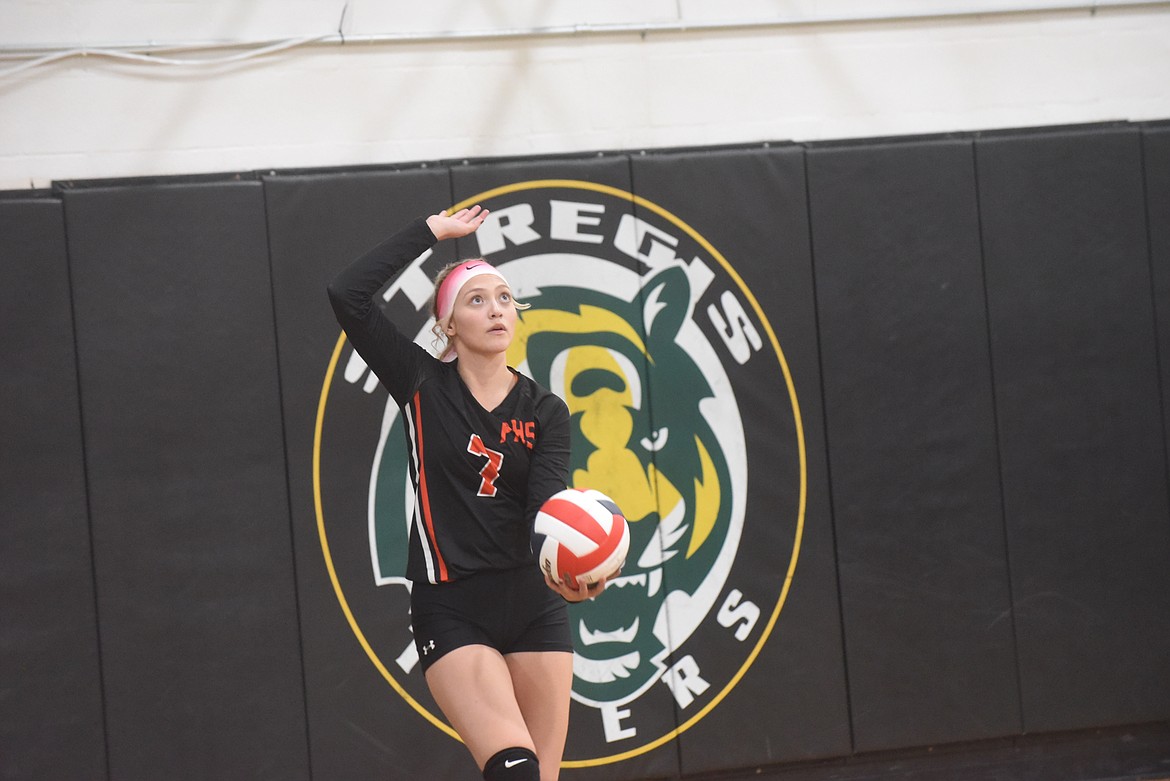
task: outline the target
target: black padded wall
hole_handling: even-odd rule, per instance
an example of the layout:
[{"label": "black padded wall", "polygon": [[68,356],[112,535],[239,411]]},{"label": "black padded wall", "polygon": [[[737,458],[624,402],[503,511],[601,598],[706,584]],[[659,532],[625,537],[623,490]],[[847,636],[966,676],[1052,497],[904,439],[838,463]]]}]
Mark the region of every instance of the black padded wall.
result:
[{"label": "black padded wall", "polygon": [[99,660],[72,317],[62,209],[59,200],[0,199],[0,421],[0,623],[0,771],[4,779],[65,778],[106,779],[106,768]]},{"label": "black padded wall", "polygon": [[[632,193],[629,159],[624,155],[591,159],[488,162],[452,167],[453,200],[460,204],[477,201],[494,211],[502,227],[498,234],[481,230],[475,237],[458,241],[460,258],[481,255],[499,267],[518,285],[517,297],[542,309],[565,306],[571,312],[584,302],[604,309],[632,330],[634,338],[649,346],[646,325],[642,316],[643,288],[639,286],[647,267],[640,260],[617,249],[620,230],[628,224],[636,211],[627,196]],[[579,677],[574,680],[574,690],[593,702],[572,704],[565,757],[573,772],[588,771],[588,777],[619,780],[679,774],[679,756],[672,741],[662,739],[679,728],[673,698],[665,685],[652,683],[633,699],[615,706],[606,692],[621,685],[621,681],[583,686]],[[637,641],[628,645],[639,650],[640,661],[626,681],[648,677],[655,666],[648,658],[660,649],[646,650],[647,629],[657,621],[669,622],[663,607],[668,588],[645,588],[635,608],[630,597],[632,589],[613,590],[594,603],[569,607],[570,626],[612,628],[638,623],[642,630]],[[574,383],[553,389],[566,398],[573,419],[570,485],[597,488],[616,498],[625,494],[627,516],[642,519],[644,508],[629,504],[628,494],[611,482],[616,458],[605,458],[601,469],[587,462],[594,444],[580,421],[594,413],[584,412],[571,391]],[[635,375],[643,380],[641,407],[628,417],[613,408],[607,412],[628,419],[631,443],[652,435],[650,400],[653,376],[644,355],[630,356]],[[636,565],[642,542],[655,545],[647,539],[651,520],[631,523],[632,543],[625,574],[646,574]],[[578,653],[586,659],[605,655],[574,637]],[[535,338],[557,343],[564,337],[555,327]],[[534,376],[546,386],[550,381],[539,360],[534,360]],[[562,223],[556,214],[573,214],[571,227]],[[518,284],[524,276],[538,281],[535,284]],[[642,465],[623,462],[620,471]],[[647,247],[644,235],[634,254]],[[527,322],[538,323],[536,317],[523,313]],[[568,339],[557,348],[573,349]],[[630,456],[627,448],[618,448],[622,457]]]},{"label": "black padded wall", "polygon": [[[728,293],[742,298],[746,310],[751,310],[745,289],[755,298],[775,337],[792,380],[795,405],[786,387],[780,358],[761,327],[760,348],[725,361],[741,413],[746,417],[748,504],[744,541],[727,586],[750,598],[765,613],[751,632],[710,635],[697,655],[711,671],[711,681],[721,681],[719,659],[741,666],[745,648],[764,635],[768,615],[779,608],[778,620],[760,653],[738,683],[728,689],[724,702],[678,739],[683,773],[708,772],[726,767],[840,755],[851,749],[836,589],[836,572],[826,473],[803,149],[791,146],[705,154],[656,154],[632,158],[633,182],[639,196],[685,216],[690,227],[719,251],[743,281],[742,287],[718,278],[695,304],[694,320],[711,330],[711,342],[721,344],[708,307],[723,311]],[[791,588],[780,605],[777,583],[788,574],[799,507],[798,485],[797,414],[804,446],[806,504]],[[665,377],[655,387],[666,396],[678,391]]]},{"label": "black padded wall", "polygon": [[258,182],[142,185],[69,190],[64,195],[78,340],[111,778],[125,779],[187,778],[292,779],[308,777],[302,681],[291,554],[271,297],[261,186]]},{"label": "black padded wall", "polygon": [[971,142],[961,140],[814,148],[808,153],[810,209],[825,393],[825,412],[855,748],[874,751],[913,743],[967,740],[1014,733],[1020,728],[1010,599],[998,481],[994,415]]},{"label": "black padded wall", "polygon": [[1167,718],[1170,706],[1170,540],[1166,476],[1140,134],[1136,127],[996,135],[975,142],[1005,508],[1019,656],[1023,727],[1029,731],[1080,728],[1113,723]]},{"label": "black padded wall", "polygon": [[1151,275],[1158,340],[1159,365],[1161,369],[1161,384],[1164,438],[1170,445],[1170,124],[1163,123],[1147,128],[1143,133],[1143,152],[1146,194],[1147,220],[1149,224]]},{"label": "black padded wall", "polygon": [[572,480],[622,495],[637,545],[620,586],[570,613],[580,657],[563,779],[623,780],[741,772],[816,758],[800,775],[828,779],[872,750],[893,763],[928,746],[966,744],[954,778],[982,766],[982,746],[1015,747],[1019,736],[1170,719],[1170,517],[1167,420],[1170,404],[1170,125],[1155,123],[903,139],[429,164],[398,170],[329,171],[60,185],[56,193],[0,197],[3,465],[0,493],[0,775],[6,778],[479,778],[477,770],[430,698],[418,669],[402,572],[405,500],[401,420],[340,335],[324,290],[338,269],[408,219],[477,197],[500,216],[474,239],[437,246],[383,293],[389,317],[425,344],[430,277],[453,257],[482,254],[502,266],[531,307],[509,357],[569,400],[576,429]]},{"label": "black padded wall", "polygon": [[[410,777],[465,778],[475,770],[462,747],[422,717],[395,691],[383,670],[402,686],[410,676],[394,661],[410,643],[407,591],[400,585],[375,586],[371,570],[367,515],[370,473],[387,396],[380,386],[368,385],[369,371],[351,370],[352,350],[344,345],[327,393],[322,394],[327,370],[341,333],[326,296],[326,285],[344,266],[414,217],[451,204],[447,170],[349,173],[271,176],[264,181],[288,451],[288,472],[297,555],[306,692],[313,777],[335,779]],[[315,512],[314,434],[319,410],[323,412],[320,451],[321,515]],[[413,670],[415,694],[425,697],[418,670]],[[330,566],[338,580],[335,588],[330,576]],[[420,751],[419,746],[444,748]]]}]

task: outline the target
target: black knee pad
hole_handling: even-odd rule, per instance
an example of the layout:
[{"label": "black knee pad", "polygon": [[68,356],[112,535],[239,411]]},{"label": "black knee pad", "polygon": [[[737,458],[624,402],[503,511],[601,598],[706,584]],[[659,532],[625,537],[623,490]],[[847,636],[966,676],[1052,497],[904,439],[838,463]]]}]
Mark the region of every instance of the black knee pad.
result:
[{"label": "black knee pad", "polygon": [[483,775],[485,781],[539,781],[540,777],[539,763],[535,754],[526,748],[518,747],[511,747],[498,752],[489,759],[485,765]]}]

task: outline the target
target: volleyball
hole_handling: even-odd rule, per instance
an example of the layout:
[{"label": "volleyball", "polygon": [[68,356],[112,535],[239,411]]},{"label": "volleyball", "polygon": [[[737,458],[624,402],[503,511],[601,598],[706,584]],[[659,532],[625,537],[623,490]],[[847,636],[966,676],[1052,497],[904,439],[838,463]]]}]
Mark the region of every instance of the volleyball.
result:
[{"label": "volleyball", "polygon": [[629,533],[627,521],[615,502],[599,491],[568,488],[555,494],[544,503],[536,516],[535,531],[546,536],[539,552],[539,565],[553,580],[575,589],[582,583],[591,585],[621,570],[629,549]]}]

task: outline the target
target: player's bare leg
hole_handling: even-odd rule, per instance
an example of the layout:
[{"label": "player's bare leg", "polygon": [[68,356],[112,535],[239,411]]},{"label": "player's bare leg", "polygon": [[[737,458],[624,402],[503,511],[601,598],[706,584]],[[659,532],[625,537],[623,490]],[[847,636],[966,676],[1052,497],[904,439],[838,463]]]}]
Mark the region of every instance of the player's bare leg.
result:
[{"label": "player's bare leg", "polygon": [[426,681],[434,699],[467,746],[480,770],[497,752],[510,747],[526,748],[541,756],[529,732],[514,689],[510,666],[497,650],[481,645],[470,645],[458,648],[443,656],[427,670]]},{"label": "player's bare leg", "polygon": [[510,671],[516,699],[535,745],[536,753],[540,761],[541,781],[557,781],[568,730],[573,657],[572,652],[517,652],[504,657]]}]

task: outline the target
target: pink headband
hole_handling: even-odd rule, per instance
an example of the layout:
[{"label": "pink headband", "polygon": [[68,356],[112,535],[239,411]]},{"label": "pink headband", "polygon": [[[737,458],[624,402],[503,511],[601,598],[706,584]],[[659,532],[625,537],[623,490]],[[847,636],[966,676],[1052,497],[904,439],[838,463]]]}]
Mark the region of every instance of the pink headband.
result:
[{"label": "pink headband", "polygon": [[[502,273],[485,261],[481,260],[472,260],[461,263],[449,272],[440,285],[436,295],[437,321],[441,324],[446,322],[450,317],[453,311],[455,302],[466,283],[476,276],[485,275],[495,276],[506,284],[506,280]],[[445,360],[453,360],[455,356],[453,345],[447,353]]]},{"label": "pink headband", "polygon": [[450,271],[441,284],[436,295],[438,318],[439,322],[444,322],[450,317],[459,294],[466,283],[475,276],[484,275],[493,275],[506,283],[504,276],[496,269],[485,261],[481,260],[473,260],[461,263]]}]

